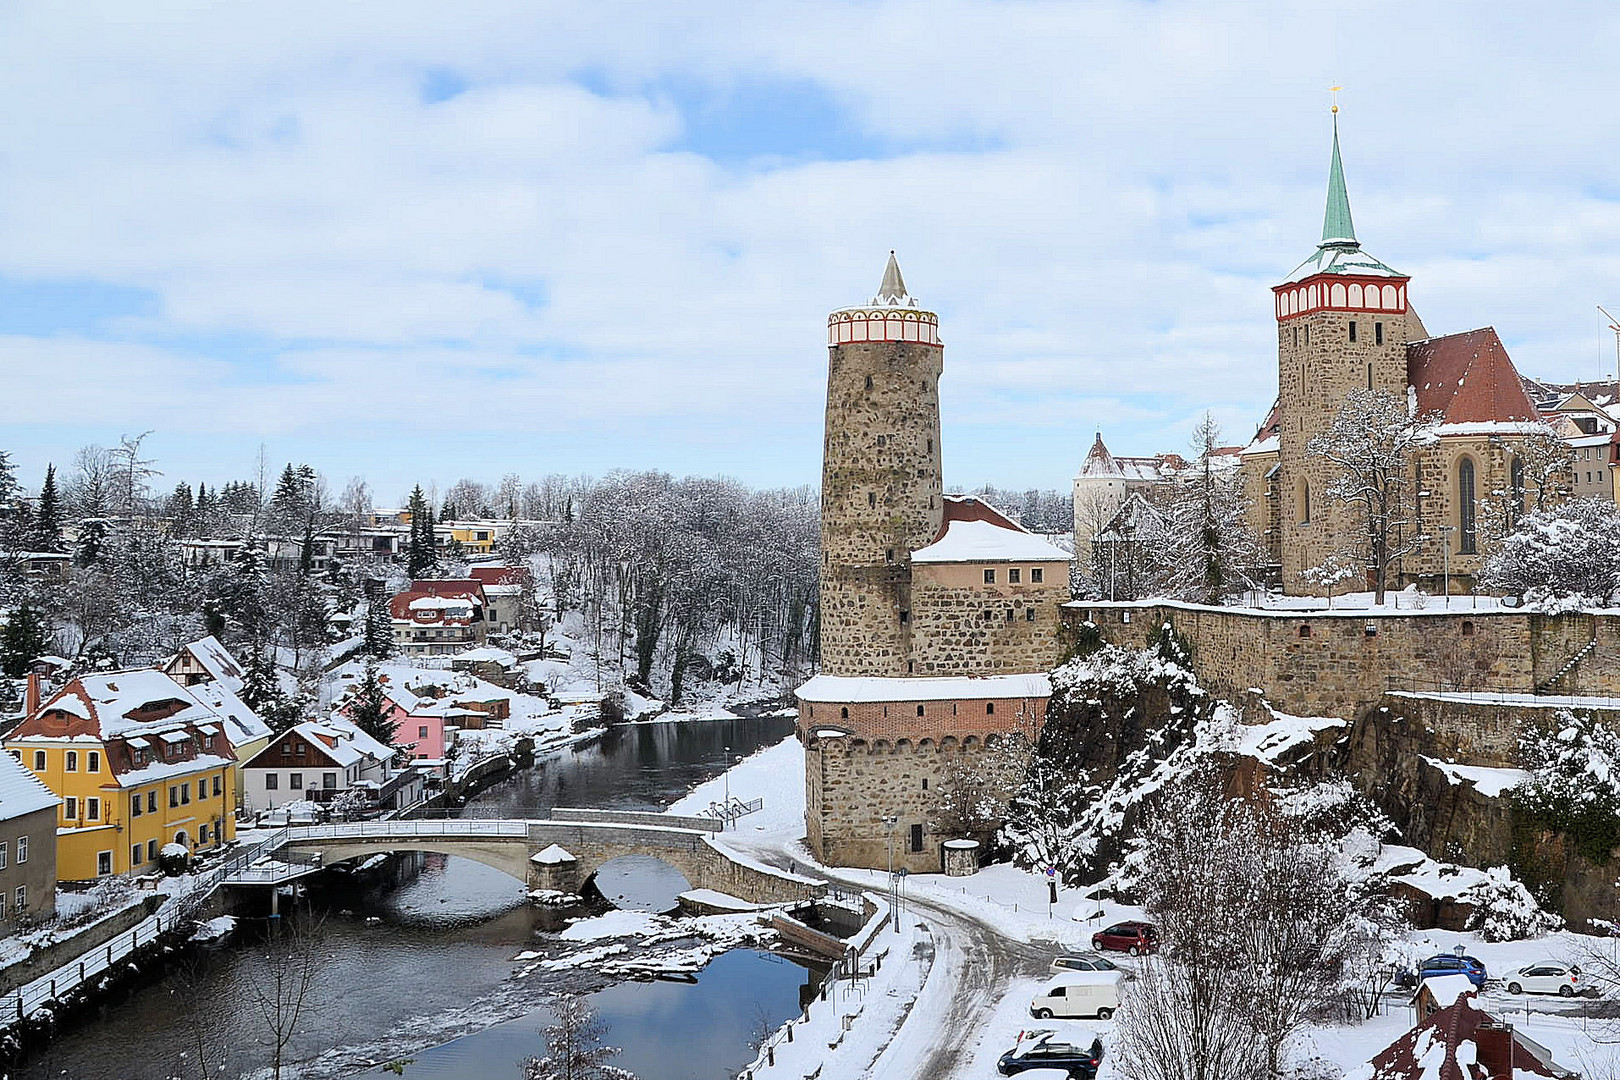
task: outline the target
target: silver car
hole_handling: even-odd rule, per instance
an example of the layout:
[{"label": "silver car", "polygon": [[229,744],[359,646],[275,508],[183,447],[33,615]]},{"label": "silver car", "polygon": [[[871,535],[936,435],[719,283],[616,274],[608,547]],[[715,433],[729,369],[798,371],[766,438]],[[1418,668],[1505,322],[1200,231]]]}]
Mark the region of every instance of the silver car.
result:
[{"label": "silver car", "polygon": [[1060,974],[1069,972],[1098,971],[1114,971],[1122,969],[1110,960],[1095,952],[1081,952],[1072,954],[1060,955],[1053,960],[1050,967],[1051,973]]}]

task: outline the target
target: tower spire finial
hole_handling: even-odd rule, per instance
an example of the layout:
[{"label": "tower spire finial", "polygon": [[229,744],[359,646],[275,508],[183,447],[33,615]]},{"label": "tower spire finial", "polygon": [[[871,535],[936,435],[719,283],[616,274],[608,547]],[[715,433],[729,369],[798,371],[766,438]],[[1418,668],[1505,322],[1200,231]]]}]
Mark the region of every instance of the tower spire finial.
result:
[{"label": "tower spire finial", "polygon": [[877,295],[874,299],[874,303],[892,305],[904,303],[910,299],[898,264],[895,251],[891,250]]},{"label": "tower spire finial", "polygon": [[1332,106],[1333,122],[1333,139],[1330,171],[1321,247],[1359,247],[1355,234],[1342,164],[1337,123],[1338,106],[1337,93],[1342,87],[1331,88],[1336,97]]}]

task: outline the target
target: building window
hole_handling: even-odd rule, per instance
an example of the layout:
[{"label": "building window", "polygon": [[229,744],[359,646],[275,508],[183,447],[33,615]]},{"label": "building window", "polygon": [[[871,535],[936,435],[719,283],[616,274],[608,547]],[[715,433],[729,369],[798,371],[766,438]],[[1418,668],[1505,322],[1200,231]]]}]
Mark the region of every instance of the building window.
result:
[{"label": "building window", "polygon": [[177,786],[170,785],[169,790],[169,807],[174,808],[179,806],[179,791]]},{"label": "building window", "polygon": [[65,754],[65,771],[70,772],[74,772],[78,771],[78,752],[69,750]]},{"label": "building window", "polygon": [[1458,472],[1459,540],[1459,554],[1475,554],[1477,549],[1476,509],[1475,504],[1475,468],[1472,460],[1464,458],[1459,465]]},{"label": "building window", "polygon": [[1464,620],[1461,625],[1461,636],[1468,637],[1474,636],[1475,632],[1475,625],[1472,621]]},{"label": "building window", "polygon": [[1384,337],[1382,322],[1375,322],[1375,344],[1382,345]]},{"label": "building window", "polygon": [[152,839],[147,842],[147,861],[156,861],[158,857],[159,846],[157,839]]},{"label": "building window", "polygon": [[[426,739],[428,736],[428,727],[424,725],[418,727],[418,739]],[[811,714],[813,717],[813,706],[812,708]]]},{"label": "building window", "polygon": [[1038,567],[1030,569],[1030,579],[1031,583],[1036,584],[1044,583],[1044,569]]},{"label": "building window", "polygon": [[322,787],[326,790],[334,790],[337,786],[337,774],[334,772],[325,772],[322,776]]},{"label": "building window", "polygon": [[987,702],[986,705],[985,711],[987,715],[993,715],[995,711],[994,702]]},{"label": "building window", "polygon": [[147,793],[147,809],[149,813],[156,813],[158,809],[158,789],[156,787]]},{"label": "building window", "polygon": [[144,861],[144,849],[142,843],[134,843],[131,848],[131,863],[132,867],[141,865]]},{"label": "building window", "polygon": [[1354,344],[1357,340],[1357,324],[1354,320],[1348,322],[1348,341]]},{"label": "building window", "polygon": [[886,549],[886,553],[885,557],[887,562],[893,563],[895,560],[895,549]]},{"label": "building window", "polygon": [[0,869],[5,869],[7,865],[8,853],[8,846],[6,842],[0,840]]},{"label": "building window", "polygon": [[289,777],[289,788],[293,790],[303,790],[303,774],[299,773],[292,773]]},{"label": "building window", "polygon": [[876,504],[876,497],[875,493],[868,492],[868,502],[869,508],[875,508]]},{"label": "building window", "polygon": [[16,863],[21,864],[28,862],[29,837],[25,836],[18,836],[16,843]]},{"label": "building window", "polygon": [[65,818],[71,821],[76,820],[78,816],[78,801],[77,797],[69,796],[64,800],[64,814]]},{"label": "building window", "polygon": [[983,572],[983,582],[986,584],[994,584],[996,581],[996,571],[992,568],[986,568]]},{"label": "building window", "polygon": [[106,876],[113,873],[113,853],[110,851],[102,851],[97,853],[97,876]]},{"label": "building window", "polygon": [[1366,369],[1367,373],[1367,388],[1369,391],[1373,390],[1373,365],[1369,362]]},{"label": "building window", "polygon": [[849,720],[849,709],[846,707],[841,707],[840,713],[841,719]]},{"label": "building window", "polygon": [[916,715],[922,718],[925,714],[925,706],[919,703],[916,707]]},{"label": "building window", "polygon": [[135,793],[131,798],[131,817],[138,817],[143,815],[143,796],[139,793]]},{"label": "building window", "polygon": [[865,390],[871,390],[874,388],[874,382],[872,376],[868,375],[865,379]]},{"label": "building window", "polygon": [[1519,517],[1524,513],[1525,505],[1525,478],[1526,474],[1524,460],[1515,456],[1510,467],[1510,525],[1516,524]]},{"label": "building window", "polygon": [[1308,624],[1301,624],[1298,629],[1298,637],[1302,639],[1309,639],[1312,635],[1312,627]]},{"label": "building window", "polygon": [[910,825],[909,846],[911,852],[915,853],[923,851],[923,826],[919,824]]},{"label": "building window", "polygon": [[87,754],[87,772],[92,773],[99,773],[100,769],[100,753],[97,751],[89,751]]},{"label": "building window", "polygon": [[899,621],[901,624],[905,624],[909,623],[910,617],[910,612],[907,610],[901,610],[899,613]]},{"label": "building window", "polygon": [[15,912],[20,915],[26,909],[27,903],[27,899],[26,886],[18,885],[14,892]]},{"label": "building window", "polygon": [[222,795],[222,777],[217,775],[212,778],[212,793],[215,797]]},{"label": "building window", "polygon": [[1309,525],[1311,518],[1311,502],[1309,485],[1307,481],[1301,481],[1301,508],[1300,525]]},{"label": "building window", "polygon": [[181,784],[180,791],[182,805],[188,805],[191,801],[191,786],[189,781]]},{"label": "building window", "polygon": [[36,750],[34,753],[34,770],[37,772],[43,772],[47,769],[46,760],[46,752],[42,750]]},{"label": "building window", "polygon": [[1006,609],[1006,622],[1010,623],[1014,621],[1014,609]]},{"label": "building window", "polygon": [[1021,568],[1008,568],[1008,584],[1017,584],[1021,583]]},{"label": "building window", "polygon": [[264,786],[267,791],[278,790],[279,780],[278,774],[271,772],[267,772],[264,776]]},{"label": "building window", "polygon": [[100,821],[101,816],[100,812],[101,806],[101,801],[99,797],[88,797],[86,800],[86,816],[88,821]]},{"label": "building window", "polygon": [[1036,609],[1032,606],[1025,609],[1026,613],[1026,621],[1032,622],[1036,621]]}]

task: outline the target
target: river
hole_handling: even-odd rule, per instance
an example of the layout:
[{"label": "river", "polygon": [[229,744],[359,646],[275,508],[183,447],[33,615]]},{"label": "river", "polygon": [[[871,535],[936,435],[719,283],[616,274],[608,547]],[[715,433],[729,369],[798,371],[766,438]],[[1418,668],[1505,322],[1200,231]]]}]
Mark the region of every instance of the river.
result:
[{"label": "river", "polygon": [[[396,860],[391,881],[356,883],[331,877],[312,889],[306,908],[320,920],[315,931],[323,961],[313,992],[316,1003],[290,1044],[289,1059],[309,1063],[306,1075],[319,1080],[379,1074],[368,1064],[413,1057],[402,1076],[424,1080],[517,1078],[520,1059],[545,1051],[537,1028],[548,1018],[542,1001],[556,992],[588,992],[622,1057],[616,1062],[647,1080],[720,1080],[752,1060],[751,1040],[796,1013],[817,984],[817,973],[767,953],[739,948],[712,961],[693,983],[626,983],[605,987],[587,974],[513,977],[513,957],[557,928],[563,915],[526,905],[521,882],[469,860],[430,854]],[[217,1057],[226,1077],[250,1073],[267,1062],[263,1021],[256,1016],[251,987],[263,984],[261,954],[251,944],[264,933],[264,923],[244,918],[236,945],[206,953],[68,1032],[13,1074],[21,1080],[157,1080],[199,1076],[196,1046]],[[497,817],[538,806],[569,805],[658,810],[725,769],[729,759],[775,744],[791,732],[792,720],[763,718],[615,727],[593,742],[557,752],[473,799],[466,813]],[[608,894],[648,895],[650,908],[678,886],[656,875],[631,872]]]}]

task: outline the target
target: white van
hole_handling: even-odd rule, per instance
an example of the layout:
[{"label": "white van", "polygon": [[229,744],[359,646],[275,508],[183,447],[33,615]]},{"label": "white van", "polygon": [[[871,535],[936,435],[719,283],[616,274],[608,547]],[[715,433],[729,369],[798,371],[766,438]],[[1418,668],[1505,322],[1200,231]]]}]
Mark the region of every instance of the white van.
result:
[{"label": "white van", "polygon": [[1031,1013],[1036,1019],[1093,1017],[1105,1020],[1110,1018],[1119,1007],[1121,999],[1120,986],[1126,972],[1115,970],[1108,971],[1072,972],[1055,981],[1033,999],[1030,1008]]}]

